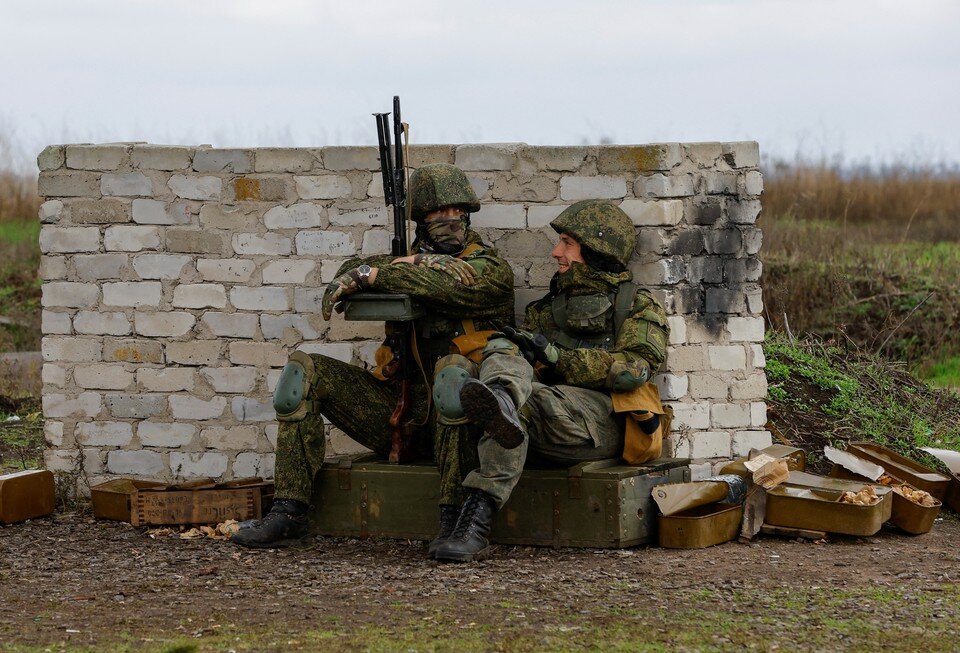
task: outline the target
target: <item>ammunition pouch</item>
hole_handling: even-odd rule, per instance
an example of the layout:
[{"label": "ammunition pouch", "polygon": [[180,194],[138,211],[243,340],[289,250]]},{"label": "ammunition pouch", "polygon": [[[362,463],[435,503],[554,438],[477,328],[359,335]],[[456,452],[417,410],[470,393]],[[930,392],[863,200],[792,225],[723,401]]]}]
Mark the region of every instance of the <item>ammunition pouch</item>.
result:
[{"label": "ammunition pouch", "polygon": [[311,387],[314,381],[315,371],[314,363],[310,355],[300,351],[296,351],[291,354],[288,362],[284,367],[281,373],[274,392],[274,407],[278,420],[290,422],[302,421],[313,410],[313,403],[310,397]]},{"label": "ammunition pouch", "polygon": [[476,363],[459,354],[450,354],[440,359],[437,363],[435,369],[432,397],[437,410],[437,419],[440,424],[447,425],[460,425],[468,422],[462,407],[459,394],[462,386],[467,378],[477,378],[479,369]]}]

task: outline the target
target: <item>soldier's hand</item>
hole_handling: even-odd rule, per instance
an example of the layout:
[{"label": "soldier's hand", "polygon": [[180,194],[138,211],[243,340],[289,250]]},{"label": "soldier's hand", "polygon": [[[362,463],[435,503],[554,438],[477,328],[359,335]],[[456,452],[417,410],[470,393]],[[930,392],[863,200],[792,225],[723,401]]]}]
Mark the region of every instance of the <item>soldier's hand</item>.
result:
[{"label": "soldier's hand", "polygon": [[442,271],[453,276],[459,281],[465,285],[470,286],[476,282],[476,272],[474,268],[464,261],[453,256],[441,254],[419,254],[414,257],[414,264],[425,267]]},{"label": "soldier's hand", "polygon": [[531,363],[538,362],[551,367],[557,364],[559,350],[542,334],[516,329],[507,325],[498,333],[518,345],[523,356]]},{"label": "soldier's hand", "polygon": [[342,305],[336,306],[343,298],[357,292],[361,289],[359,271],[355,268],[347,272],[331,282],[327,287],[322,302],[322,315],[325,320],[330,320],[335,306],[338,312],[343,312]]}]

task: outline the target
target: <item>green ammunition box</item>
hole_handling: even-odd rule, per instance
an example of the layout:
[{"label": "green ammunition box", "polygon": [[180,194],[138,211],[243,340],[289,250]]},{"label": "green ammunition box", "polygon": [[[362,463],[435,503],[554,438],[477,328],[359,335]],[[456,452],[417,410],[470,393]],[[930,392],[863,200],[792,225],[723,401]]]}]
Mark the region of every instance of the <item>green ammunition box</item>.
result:
[{"label": "green ammunition box", "polygon": [[[657,510],[651,496],[651,488],[662,483],[690,481],[688,459],[661,459],[639,466],[627,466],[617,459],[582,463],[569,468],[525,470],[509,501],[498,513],[492,533],[492,541],[505,544],[621,548],[657,541]],[[432,463],[392,465],[369,456],[328,460],[318,475],[314,499],[314,529],[321,535],[430,540],[436,535],[438,515],[439,475]]]},{"label": "green ammunition box", "polygon": [[425,315],[422,307],[413,301],[411,297],[405,294],[398,294],[361,292],[349,296],[344,302],[344,319],[350,321],[409,321],[417,319]]}]

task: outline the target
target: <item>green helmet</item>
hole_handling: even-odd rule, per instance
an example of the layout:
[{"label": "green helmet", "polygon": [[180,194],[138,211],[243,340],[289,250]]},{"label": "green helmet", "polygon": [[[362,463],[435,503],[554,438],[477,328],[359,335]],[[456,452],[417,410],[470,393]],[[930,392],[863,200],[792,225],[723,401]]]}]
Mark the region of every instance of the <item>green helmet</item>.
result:
[{"label": "green helmet", "polygon": [[480,203],[471,185],[462,171],[454,165],[440,163],[426,165],[415,170],[411,176],[409,198],[411,209],[411,217],[416,221],[420,221],[428,213],[445,206],[460,206],[468,213],[474,213],[480,210]]},{"label": "green helmet", "polygon": [[631,220],[620,208],[606,200],[583,200],[567,208],[549,224],[559,233],[570,236],[585,248],[599,257],[626,266],[633,254],[636,238],[634,226]]}]

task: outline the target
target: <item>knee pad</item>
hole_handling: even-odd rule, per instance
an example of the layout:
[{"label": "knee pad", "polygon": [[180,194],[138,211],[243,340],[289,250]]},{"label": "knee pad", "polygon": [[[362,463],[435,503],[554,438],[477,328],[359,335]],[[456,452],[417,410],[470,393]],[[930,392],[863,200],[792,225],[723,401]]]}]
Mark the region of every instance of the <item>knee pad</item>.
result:
[{"label": "knee pad", "polygon": [[509,339],[500,337],[502,338],[494,338],[488,341],[482,352],[482,359],[484,360],[491,355],[496,354],[520,355],[519,347]]},{"label": "knee pad", "polygon": [[451,354],[440,359],[435,367],[432,397],[437,410],[437,416],[439,423],[447,425],[455,425],[462,424],[467,422],[460,400],[459,393],[464,381],[468,378],[478,378],[478,366],[463,355]]},{"label": "knee pad", "polygon": [[310,389],[314,378],[315,368],[312,358],[307,354],[301,351],[296,351],[291,354],[288,362],[284,367],[281,373],[274,392],[274,408],[279,421],[295,422],[303,420],[312,410],[312,401],[310,397]]}]

